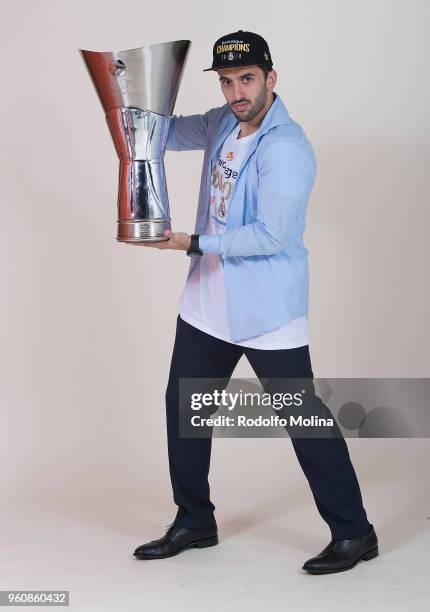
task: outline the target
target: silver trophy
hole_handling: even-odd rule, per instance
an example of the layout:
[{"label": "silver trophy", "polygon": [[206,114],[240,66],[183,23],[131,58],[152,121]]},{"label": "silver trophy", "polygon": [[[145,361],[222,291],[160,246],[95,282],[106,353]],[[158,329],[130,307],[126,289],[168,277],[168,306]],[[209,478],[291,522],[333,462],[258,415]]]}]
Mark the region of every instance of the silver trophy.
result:
[{"label": "silver trophy", "polygon": [[120,161],[119,175],[117,241],[131,242],[168,240],[163,231],[171,228],[168,195],[163,159],[165,151],[169,126],[191,42],[187,40],[178,40],[124,51],[99,52],[84,50],[79,50],[86,65],[104,110],[109,129]]}]

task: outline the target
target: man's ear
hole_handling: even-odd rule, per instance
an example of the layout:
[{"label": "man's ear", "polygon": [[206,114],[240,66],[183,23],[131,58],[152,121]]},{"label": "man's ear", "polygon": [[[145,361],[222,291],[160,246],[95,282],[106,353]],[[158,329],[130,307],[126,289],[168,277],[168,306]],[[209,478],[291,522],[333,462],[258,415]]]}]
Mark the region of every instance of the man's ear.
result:
[{"label": "man's ear", "polygon": [[269,86],[273,89],[276,83],[277,78],[277,74],[275,70],[273,69],[272,71],[268,73],[268,76]]}]

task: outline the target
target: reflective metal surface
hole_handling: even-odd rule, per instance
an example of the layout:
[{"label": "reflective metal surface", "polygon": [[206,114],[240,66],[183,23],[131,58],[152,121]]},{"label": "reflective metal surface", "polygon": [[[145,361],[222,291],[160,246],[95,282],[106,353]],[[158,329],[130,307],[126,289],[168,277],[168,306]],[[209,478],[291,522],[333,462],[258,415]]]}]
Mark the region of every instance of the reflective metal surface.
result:
[{"label": "reflective metal surface", "polygon": [[165,240],[163,231],[170,228],[170,214],[166,180],[163,161],[169,126],[191,41],[180,40],[123,51],[100,52],[80,50],[82,56],[101,102],[117,153],[120,160],[118,198],[118,226],[117,241]]}]

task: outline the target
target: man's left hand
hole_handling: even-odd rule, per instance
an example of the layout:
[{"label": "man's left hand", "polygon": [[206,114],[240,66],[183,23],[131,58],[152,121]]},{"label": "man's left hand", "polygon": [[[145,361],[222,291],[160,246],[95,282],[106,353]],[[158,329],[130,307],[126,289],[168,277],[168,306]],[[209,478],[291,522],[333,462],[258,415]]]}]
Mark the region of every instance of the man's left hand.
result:
[{"label": "man's left hand", "polygon": [[160,249],[183,250],[187,251],[190,247],[191,240],[191,236],[186,233],[182,232],[173,232],[170,230],[164,230],[163,234],[169,238],[169,240],[155,241],[127,242],[124,244],[130,244],[134,245],[139,246],[151,247]]}]

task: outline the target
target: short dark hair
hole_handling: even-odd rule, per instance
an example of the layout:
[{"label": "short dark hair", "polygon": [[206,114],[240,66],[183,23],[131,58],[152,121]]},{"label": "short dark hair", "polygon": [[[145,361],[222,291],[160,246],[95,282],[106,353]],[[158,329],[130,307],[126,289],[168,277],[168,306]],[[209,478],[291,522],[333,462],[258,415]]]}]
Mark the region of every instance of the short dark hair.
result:
[{"label": "short dark hair", "polygon": [[265,80],[267,80],[267,76],[268,74],[273,68],[268,67],[267,65],[261,65],[263,66],[259,66],[263,71]]}]

